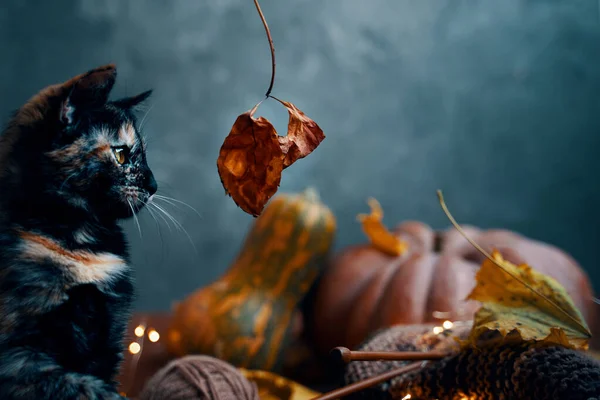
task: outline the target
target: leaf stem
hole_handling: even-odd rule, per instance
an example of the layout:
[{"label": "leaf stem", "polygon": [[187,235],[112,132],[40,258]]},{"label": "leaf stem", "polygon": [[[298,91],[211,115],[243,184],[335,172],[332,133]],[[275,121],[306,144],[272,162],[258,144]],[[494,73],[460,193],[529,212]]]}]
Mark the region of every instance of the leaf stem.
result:
[{"label": "leaf stem", "polygon": [[492,262],[492,263],[514,279],[522,284],[534,293],[543,299],[554,308],[573,322],[581,331],[586,333],[591,338],[591,333],[588,328],[549,298],[538,291],[526,282],[516,275],[512,273],[497,261],[487,252],[467,235],[461,227],[452,216],[445,203],[442,192],[441,190],[437,190],[437,195],[441,206],[448,219],[461,235],[483,255]]},{"label": "leaf stem", "polygon": [[254,3],[265,29],[267,37],[269,42],[272,62],[272,70],[270,83],[265,95],[268,99],[273,88],[274,83],[276,66],[275,57],[275,51],[273,42],[271,34],[265,18],[263,14],[260,6],[258,0],[254,0]]}]

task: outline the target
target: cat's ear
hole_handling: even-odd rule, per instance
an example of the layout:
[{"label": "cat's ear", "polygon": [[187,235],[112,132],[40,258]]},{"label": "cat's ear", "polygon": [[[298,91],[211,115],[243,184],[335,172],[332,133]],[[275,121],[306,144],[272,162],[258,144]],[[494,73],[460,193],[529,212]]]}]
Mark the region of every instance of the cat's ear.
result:
[{"label": "cat's ear", "polygon": [[111,103],[120,108],[129,110],[134,111],[138,111],[144,103],[151,95],[153,91],[152,90],[148,90],[137,95],[117,100]]},{"label": "cat's ear", "polygon": [[88,98],[95,98],[105,102],[116,79],[116,68],[114,64],[109,64],[94,69],[82,74],[76,76],[64,82],[51,85],[43,89],[31,98],[19,109],[14,118],[21,125],[29,125],[49,117],[55,120],[59,114],[61,120],[72,121],[73,113],[76,109],[76,103]]},{"label": "cat's ear", "polygon": [[61,104],[60,113],[60,121],[67,125],[72,124],[76,118],[77,113],[82,109],[100,107],[106,104],[111,91],[115,83],[117,74],[116,68],[112,64],[104,67],[98,68],[87,72],[73,81],[71,86],[67,92],[68,94]]}]

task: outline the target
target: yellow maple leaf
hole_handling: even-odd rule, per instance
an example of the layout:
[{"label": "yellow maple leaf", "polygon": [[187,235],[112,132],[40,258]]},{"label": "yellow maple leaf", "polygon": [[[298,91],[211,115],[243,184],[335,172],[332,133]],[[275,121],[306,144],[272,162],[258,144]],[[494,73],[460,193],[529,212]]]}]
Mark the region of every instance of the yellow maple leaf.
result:
[{"label": "yellow maple leaf", "polygon": [[362,225],[363,231],[369,239],[371,244],[377,249],[391,256],[400,256],[406,251],[408,247],[406,243],[387,229],[382,223],[383,215],[383,211],[379,202],[373,198],[369,198],[368,203],[371,209],[371,214],[358,214],[357,219]]},{"label": "yellow maple leaf", "polygon": [[485,260],[476,275],[476,285],[467,298],[481,302],[482,306],[475,315],[471,339],[475,341],[489,330],[496,330],[503,338],[515,330],[523,341],[541,341],[578,349],[587,349],[590,333],[583,317],[562,285],[554,279],[535,270],[526,264],[516,265],[504,260],[498,251],[494,251],[489,259]]},{"label": "yellow maple leaf", "polygon": [[587,349],[591,333],[582,315],[562,285],[551,277],[541,273],[526,264],[516,265],[504,259],[498,251],[493,251],[491,255],[468,237],[451,215],[444,202],[441,192],[437,191],[443,210],[457,230],[479,251],[487,257],[476,275],[476,285],[467,298],[481,302],[482,306],[475,315],[468,344],[477,345],[481,338],[490,333],[498,333],[503,340],[508,337],[521,341],[534,341],[577,349]]}]

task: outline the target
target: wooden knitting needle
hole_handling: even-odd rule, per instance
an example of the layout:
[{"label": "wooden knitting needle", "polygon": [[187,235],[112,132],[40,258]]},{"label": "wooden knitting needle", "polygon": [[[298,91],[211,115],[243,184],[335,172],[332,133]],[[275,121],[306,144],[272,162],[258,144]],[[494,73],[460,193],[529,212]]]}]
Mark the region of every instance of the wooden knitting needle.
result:
[{"label": "wooden knitting needle", "polygon": [[386,373],[357,382],[339,389],[334,390],[323,395],[316,397],[310,400],[333,400],[338,399],[359,391],[376,385],[408,372],[410,372],[419,368],[423,365],[423,362],[415,362],[406,366],[386,372]]},{"label": "wooden knitting needle", "polygon": [[344,347],[336,347],[330,353],[333,359],[347,364],[353,361],[376,361],[380,360],[399,361],[426,360],[436,360],[444,358],[449,355],[446,353],[433,351],[431,352],[421,352],[417,351],[411,352],[380,352],[358,351],[352,351]]}]

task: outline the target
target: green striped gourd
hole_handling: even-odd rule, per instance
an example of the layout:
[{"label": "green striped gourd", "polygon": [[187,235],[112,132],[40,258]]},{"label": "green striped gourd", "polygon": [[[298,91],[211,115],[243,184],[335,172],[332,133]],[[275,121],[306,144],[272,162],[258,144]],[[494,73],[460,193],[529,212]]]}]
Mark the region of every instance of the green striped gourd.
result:
[{"label": "green striped gourd", "polygon": [[255,221],[236,260],[227,272],[217,281],[196,291],[175,307],[173,319],[166,338],[168,348],[173,355],[206,354],[220,358],[238,367],[276,372],[282,370],[285,350],[294,338],[293,319],[298,305],[323,269],[335,236],[336,222],[331,210],[320,201],[316,191],[308,189],[300,194],[281,194],[273,198],[262,213]]}]

